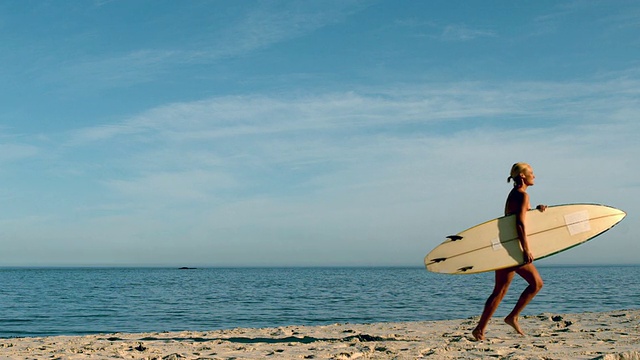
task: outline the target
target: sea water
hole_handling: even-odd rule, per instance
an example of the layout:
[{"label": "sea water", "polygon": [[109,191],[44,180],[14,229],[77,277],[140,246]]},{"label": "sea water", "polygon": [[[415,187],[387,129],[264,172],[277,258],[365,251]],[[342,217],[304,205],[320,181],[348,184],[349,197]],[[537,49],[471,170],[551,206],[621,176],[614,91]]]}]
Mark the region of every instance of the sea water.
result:
[{"label": "sea water", "polygon": [[[479,315],[493,286],[493,273],[457,276],[428,273],[423,267],[410,268],[207,268],[183,270],[175,268],[0,268],[0,337],[67,335],[122,332],[152,332],[194,330],[202,331],[240,327],[273,327],[289,325],[316,325],[338,323],[366,323],[456,319]],[[588,312],[640,308],[640,266],[587,266],[583,267],[540,267],[540,272],[546,285],[523,314]],[[495,316],[504,316],[515,303],[519,294],[527,284],[517,276]]]}]

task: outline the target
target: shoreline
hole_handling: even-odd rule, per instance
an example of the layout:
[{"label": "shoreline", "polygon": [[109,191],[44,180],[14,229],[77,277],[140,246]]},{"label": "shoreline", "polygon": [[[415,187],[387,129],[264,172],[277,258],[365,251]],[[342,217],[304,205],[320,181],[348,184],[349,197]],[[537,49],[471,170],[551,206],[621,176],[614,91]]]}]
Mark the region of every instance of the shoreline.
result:
[{"label": "shoreline", "polygon": [[250,359],[272,358],[277,359],[463,359],[492,358],[531,359],[640,359],[640,309],[568,314],[546,313],[521,317],[520,324],[528,336],[520,336],[500,318],[493,318],[486,332],[487,340],[475,342],[470,334],[477,321],[477,317],[454,320],[362,324],[337,324],[317,326],[289,326],[270,328],[239,328],[223,330],[143,333],[125,333],[0,339],[0,359],[52,358],[71,359]]}]

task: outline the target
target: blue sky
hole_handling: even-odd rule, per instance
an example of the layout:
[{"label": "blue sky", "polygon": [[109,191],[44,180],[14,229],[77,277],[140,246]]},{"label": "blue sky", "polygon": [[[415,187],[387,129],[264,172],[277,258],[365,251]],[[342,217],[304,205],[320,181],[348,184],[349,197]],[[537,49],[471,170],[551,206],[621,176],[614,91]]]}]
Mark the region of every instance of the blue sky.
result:
[{"label": "blue sky", "polygon": [[578,202],[601,203],[624,209],[629,216],[612,231],[585,245],[542,261],[547,264],[606,263],[638,263],[640,195],[638,166],[640,125],[640,3],[631,1],[10,1],[0,2],[0,242],[0,265],[316,266],[323,265],[420,265],[427,252],[449,235],[501,214],[509,187],[506,181],[511,164],[520,160],[533,164],[538,183],[529,190],[533,202],[551,205]]}]

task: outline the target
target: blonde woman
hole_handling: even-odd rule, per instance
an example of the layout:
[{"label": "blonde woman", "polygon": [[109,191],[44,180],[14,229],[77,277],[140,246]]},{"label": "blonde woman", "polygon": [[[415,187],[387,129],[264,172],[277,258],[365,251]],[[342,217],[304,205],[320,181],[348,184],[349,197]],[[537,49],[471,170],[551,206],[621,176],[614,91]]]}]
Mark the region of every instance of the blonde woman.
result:
[{"label": "blonde woman", "polygon": [[[495,286],[492,293],[486,301],[484,309],[477,326],[471,333],[477,341],[485,339],[485,330],[492,316],[505,295],[515,274],[517,274],[527,281],[528,286],[520,296],[518,301],[513,309],[504,320],[508,324],[519,334],[525,335],[518,323],[519,314],[535,296],[543,286],[543,282],[533,262],[534,259],[530,251],[526,233],[526,213],[530,209],[529,196],[526,191],[528,187],[534,185],[535,176],[532,167],[526,163],[516,163],[512,167],[508,181],[513,180],[514,185],[507,198],[505,208],[505,215],[515,215],[516,221],[516,228],[523,255],[524,263],[518,266],[495,271]],[[546,205],[539,205],[535,208],[540,211],[546,211]]]}]

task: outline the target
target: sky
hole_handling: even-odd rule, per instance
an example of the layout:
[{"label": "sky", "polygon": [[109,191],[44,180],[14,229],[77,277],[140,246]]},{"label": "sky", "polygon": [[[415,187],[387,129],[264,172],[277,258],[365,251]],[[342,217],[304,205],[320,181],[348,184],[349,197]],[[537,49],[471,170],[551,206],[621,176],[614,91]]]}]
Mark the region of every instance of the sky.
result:
[{"label": "sky", "polygon": [[520,161],[530,162],[538,178],[528,191],[534,204],[599,203],[626,210],[628,217],[609,232],[583,245],[539,262],[545,264],[638,264],[640,251],[640,168],[637,164],[640,150],[640,4],[636,1],[460,1],[456,0],[304,1],[112,1],[106,0],[32,1],[0,1],[0,266],[423,266],[423,257],[447,236],[503,214],[511,164]]}]

